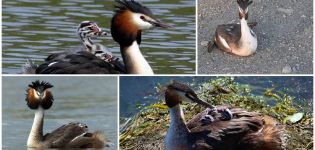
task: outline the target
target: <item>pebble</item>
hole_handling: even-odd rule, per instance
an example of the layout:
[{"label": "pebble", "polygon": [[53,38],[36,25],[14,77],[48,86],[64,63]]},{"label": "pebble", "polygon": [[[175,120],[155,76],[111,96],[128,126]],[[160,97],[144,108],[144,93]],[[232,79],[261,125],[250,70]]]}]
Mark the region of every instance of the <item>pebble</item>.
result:
[{"label": "pebble", "polygon": [[210,42],[206,41],[201,41],[200,45],[201,43],[201,46],[208,46],[208,43]]},{"label": "pebble", "polygon": [[282,73],[287,74],[292,73],[292,67],[291,66],[287,64],[282,70]]},{"label": "pebble", "polygon": [[293,13],[293,9],[292,9],[278,8],[278,11],[288,14],[292,14]]}]

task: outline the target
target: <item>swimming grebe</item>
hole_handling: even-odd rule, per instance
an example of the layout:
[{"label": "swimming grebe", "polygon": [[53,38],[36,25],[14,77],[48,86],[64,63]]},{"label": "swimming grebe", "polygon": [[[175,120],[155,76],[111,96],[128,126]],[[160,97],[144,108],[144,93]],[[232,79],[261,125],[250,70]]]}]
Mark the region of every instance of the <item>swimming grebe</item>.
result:
[{"label": "swimming grebe", "polygon": [[45,110],[49,109],[52,105],[54,100],[52,93],[49,89],[53,87],[50,83],[43,81],[38,80],[31,83],[28,87],[26,97],[26,101],[29,108],[35,110],[35,115],[34,120],[27,142],[27,147],[32,148],[101,148],[105,146],[106,140],[104,136],[101,132],[97,131],[93,133],[88,132],[88,128],[85,124],[79,123],[70,123],[62,126],[51,132],[44,135],[43,134],[44,114]]},{"label": "swimming grebe", "polygon": [[271,117],[253,112],[248,112],[242,109],[237,108],[231,109],[232,114],[232,118],[227,120],[217,119],[213,120],[209,123],[202,123],[201,120],[203,112],[194,116],[192,120],[187,123],[185,122],[183,110],[180,105],[183,101],[192,101],[209,108],[209,104],[199,99],[197,95],[185,84],[175,82],[168,85],[168,86],[165,92],[165,100],[166,104],[169,108],[171,121],[165,140],[165,146],[167,150],[201,150],[205,149],[210,150],[251,150],[255,149],[264,150],[281,150],[280,128],[276,121]]},{"label": "swimming grebe", "polygon": [[102,60],[94,55],[90,53],[84,52],[79,52],[79,54],[71,55],[67,56],[66,60],[58,61],[50,61],[38,67],[35,73],[42,74],[56,74],[60,73],[69,74],[104,74],[125,73],[124,70],[129,74],[153,74],[153,70],[145,59],[141,52],[139,48],[141,41],[141,36],[142,30],[149,29],[153,27],[158,27],[167,28],[172,26],[163,23],[158,20],[153,18],[153,14],[147,7],[143,6],[139,3],[132,0],[122,0],[120,1],[116,1],[115,9],[115,13],[111,21],[111,33],[114,40],[119,43],[121,52],[125,67],[123,68],[119,67],[122,65],[116,65],[119,61],[110,61],[110,63]]},{"label": "swimming grebe", "polygon": [[214,44],[220,49],[226,52],[232,53],[239,56],[247,56],[251,55],[256,52],[257,46],[257,38],[256,34],[252,31],[252,27],[256,26],[256,22],[252,23],[247,23],[248,15],[248,6],[254,1],[250,0],[237,0],[239,12],[240,24],[227,24],[219,25],[216,30],[215,35],[214,41],[213,45],[210,45],[209,50],[209,51],[213,48]]}]

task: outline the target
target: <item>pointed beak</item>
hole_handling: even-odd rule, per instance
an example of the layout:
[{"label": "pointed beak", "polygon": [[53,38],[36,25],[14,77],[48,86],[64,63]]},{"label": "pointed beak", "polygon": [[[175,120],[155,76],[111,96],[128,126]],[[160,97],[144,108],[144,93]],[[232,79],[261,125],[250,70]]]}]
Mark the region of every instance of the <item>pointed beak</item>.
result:
[{"label": "pointed beak", "polygon": [[188,98],[192,100],[192,101],[197,103],[198,104],[199,104],[207,108],[212,108],[210,109],[216,108],[214,106],[202,100],[197,97],[190,94],[186,94]]},{"label": "pointed beak", "polygon": [[104,31],[95,24],[94,25],[93,27],[92,25],[92,30],[95,34],[97,36],[104,36],[108,34],[108,33]]},{"label": "pointed beak", "polygon": [[172,28],[173,26],[162,22],[159,20],[151,20],[147,22],[151,23],[153,26],[157,27],[166,28]]}]

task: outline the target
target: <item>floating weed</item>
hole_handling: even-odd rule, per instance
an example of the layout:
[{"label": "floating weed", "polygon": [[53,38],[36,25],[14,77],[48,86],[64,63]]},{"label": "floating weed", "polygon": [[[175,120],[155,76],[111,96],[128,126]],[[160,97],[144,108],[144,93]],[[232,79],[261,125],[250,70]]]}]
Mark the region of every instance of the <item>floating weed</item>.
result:
[{"label": "floating weed", "polygon": [[[313,143],[312,139],[313,135],[313,129],[312,106],[309,102],[300,100],[296,105],[296,99],[282,91],[278,92],[273,88],[265,89],[265,92],[260,95],[254,95],[252,92],[252,87],[249,85],[236,83],[233,77],[221,77],[201,84],[197,93],[200,98],[214,105],[228,105],[232,107],[239,107],[244,108],[250,111],[255,111],[264,114],[272,116],[278,120],[282,124],[286,126],[283,140],[285,144],[286,149],[299,149],[304,150],[313,148]],[[129,123],[125,126],[120,135],[120,149],[164,149],[164,145],[163,142],[170,122],[167,108],[164,104],[164,100],[161,100],[155,104],[149,106],[143,107],[140,112],[131,119]],[[188,103],[184,103],[182,106],[187,120],[197,113],[205,109],[199,105]],[[159,93],[163,93],[163,86],[158,84],[157,91]],[[289,118],[299,113],[303,113],[303,115],[293,117],[293,122],[287,120]]]}]

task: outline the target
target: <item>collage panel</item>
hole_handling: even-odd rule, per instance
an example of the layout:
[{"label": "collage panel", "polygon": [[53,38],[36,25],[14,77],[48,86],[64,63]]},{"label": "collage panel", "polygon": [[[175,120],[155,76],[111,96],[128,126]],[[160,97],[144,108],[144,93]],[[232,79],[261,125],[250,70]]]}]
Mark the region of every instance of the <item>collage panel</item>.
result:
[{"label": "collage panel", "polygon": [[1,109],[2,125],[0,133],[2,137],[1,149],[6,150],[77,150],[81,149],[112,150],[313,150],[314,77],[313,28],[313,1],[309,0],[170,0],[69,0],[63,1],[41,0],[4,0],[1,5],[2,9],[1,88]]},{"label": "collage panel", "polygon": [[59,1],[41,0],[41,2],[35,1],[29,1],[12,0],[8,1],[3,1],[3,20],[2,73],[7,74],[96,74],[180,74],[195,74],[195,42],[195,1],[188,0],[164,1],[139,1],[127,0],[95,1],[91,0],[83,1]]},{"label": "collage panel", "polygon": [[290,149],[313,149],[313,77],[309,76],[275,76],[271,77],[265,76],[221,76],[217,77],[209,76],[197,76],[193,77],[183,76],[150,76],[142,77],[122,76],[120,79],[120,101],[119,105],[120,121],[120,135],[119,139],[120,145],[120,149],[166,149],[170,150],[181,149],[238,149],[247,150],[257,149],[261,150],[266,149],[275,150]]},{"label": "collage panel", "polygon": [[116,150],[118,146],[117,137],[117,120],[118,116],[117,111],[117,77],[67,77],[61,76],[55,77],[51,76],[47,77],[26,76],[22,77],[6,76],[2,80],[3,85],[2,94],[2,149],[20,150],[33,148],[38,149],[59,148],[66,149],[95,147],[100,148],[105,147],[109,150]]},{"label": "collage panel", "polygon": [[198,40],[197,44],[198,48],[198,73],[203,74],[313,74],[313,0],[307,0],[302,1],[282,0],[198,0]]}]

